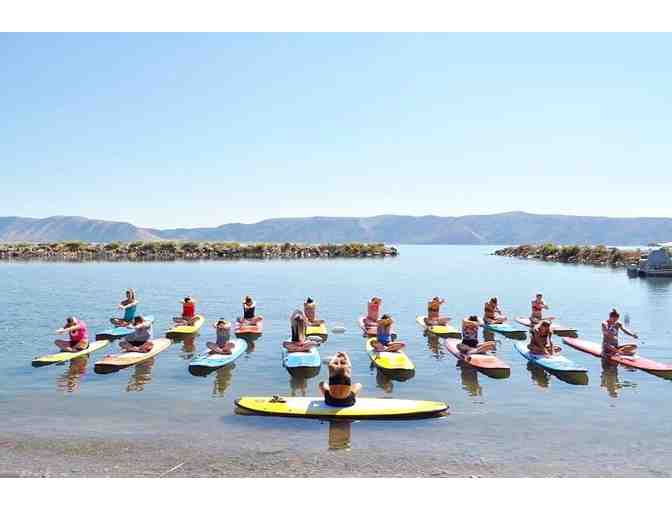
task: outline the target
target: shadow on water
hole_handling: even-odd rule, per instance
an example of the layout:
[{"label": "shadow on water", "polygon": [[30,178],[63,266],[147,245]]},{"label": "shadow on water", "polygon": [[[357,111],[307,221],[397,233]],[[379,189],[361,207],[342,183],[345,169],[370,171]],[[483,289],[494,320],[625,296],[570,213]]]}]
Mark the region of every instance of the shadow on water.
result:
[{"label": "shadow on water", "polygon": [[83,356],[71,360],[68,368],[56,380],[57,389],[66,393],[71,393],[77,391],[80,386],[82,377],[84,376],[87,367],[89,356]]},{"label": "shadow on water", "polygon": [[543,388],[548,388],[550,385],[550,375],[554,376],[558,379],[569,384],[576,385],[588,385],[588,374],[584,372],[574,372],[552,371],[547,370],[531,362],[527,362],[527,368],[531,375],[533,381],[539,386]]},{"label": "shadow on water", "polygon": [[127,392],[132,392],[143,391],[145,385],[151,382],[152,378],[151,373],[155,363],[155,358],[150,358],[150,359],[142,363],[135,365],[128,382],[126,389]]}]

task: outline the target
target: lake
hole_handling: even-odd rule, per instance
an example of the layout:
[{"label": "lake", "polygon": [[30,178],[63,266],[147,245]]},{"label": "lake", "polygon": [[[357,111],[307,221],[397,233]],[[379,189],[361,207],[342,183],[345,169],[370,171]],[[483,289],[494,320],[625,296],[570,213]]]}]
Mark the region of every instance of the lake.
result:
[{"label": "lake", "polygon": [[[482,315],[483,302],[495,294],[507,316],[529,315],[530,299],[542,291],[553,315],[578,330],[582,339],[600,341],[600,323],[615,306],[640,336],[640,354],[649,358],[672,363],[672,324],[667,320],[672,304],[672,279],[628,279],[624,270],[520,260],[489,255],[497,246],[401,246],[399,258],[149,263],[0,263],[2,321],[0,321],[0,435],[27,434],[34,438],[105,439],[144,438],[205,449],[209,441],[226,442],[228,455],[241,459],[263,452],[281,451],[297,458],[335,454],[352,462],[352,472],[364,471],[384,452],[388,463],[397,457],[453,467],[452,474],[541,475],[668,476],[672,471],[672,409],[669,405],[672,382],[623,367],[602,367],[602,361],[565,346],[565,355],[589,368],[588,385],[573,385],[531,366],[513,349],[513,341],[497,335],[498,355],[512,367],[508,379],[494,379],[459,365],[440,343],[424,337],[414,318],[425,313],[427,300],[436,294],[447,299],[441,312],[458,320],[469,314]],[[288,315],[309,296],[318,301],[318,313],[331,327],[345,326],[346,334],[332,334],[320,349],[323,359],[340,350],[348,350],[354,366],[353,379],[364,384],[363,396],[447,401],[451,413],[439,419],[336,425],[310,420],[235,415],[233,399],[245,395],[317,395],[317,383],[328,376],[325,365],[318,376],[308,380],[293,380],[281,364],[280,344],[289,335]],[[135,288],[140,300],[139,313],[156,316],[155,336],[163,336],[185,295],[194,295],[207,322],[194,342],[176,343],[149,363],[106,375],[94,374],[93,363],[118,347],[114,344],[83,359],[56,366],[31,368],[32,357],[52,351],[53,333],[69,314],[84,319],[92,333],[106,329],[127,287]],[[218,318],[236,319],[245,293],[256,297],[258,313],[265,317],[264,333],[233,366],[200,378],[187,371],[190,358],[215,336],[211,324]],[[383,310],[396,318],[396,329],[416,367],[415,376],[407,381],[393,381],[372,368],[356,323],[372,294],[383,297]]]}]

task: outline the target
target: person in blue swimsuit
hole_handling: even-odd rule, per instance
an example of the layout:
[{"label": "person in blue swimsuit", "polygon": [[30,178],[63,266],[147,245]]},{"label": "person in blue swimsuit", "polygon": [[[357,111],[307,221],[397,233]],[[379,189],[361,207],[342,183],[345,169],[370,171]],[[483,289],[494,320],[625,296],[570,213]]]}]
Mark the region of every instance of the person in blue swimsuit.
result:
[{"label": "person in blue swimsuit", "polygon": [[126,298],[119,303],[118,307],[124,311],[124,314],[123,318],[113,318],[109,320],[114,326],[118,327],[129,326],[133,321],[136,315],[138,302],[134,289],[128,289],[126,292]]},{"label": "person in blue swimsuit", "polygon": [[398,341],[392,339],[392,326],[394,322],[390,315],[384,314],[377,323],[377,334],[374,341],[371,343],[375,351],[382,352],[395,352],[405,348],[405,343]]}]

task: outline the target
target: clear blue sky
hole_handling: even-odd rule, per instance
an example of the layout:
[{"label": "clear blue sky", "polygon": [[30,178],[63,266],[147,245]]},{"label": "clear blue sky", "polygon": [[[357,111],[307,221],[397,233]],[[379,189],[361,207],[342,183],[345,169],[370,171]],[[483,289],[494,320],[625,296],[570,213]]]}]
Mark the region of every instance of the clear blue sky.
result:
[{"label": "clear blue sky", "polygon": [[672,35],[484,34],[125,34],[0,34],[0,216],[81,215],[151,227],[212,226],[232,221],[252,222],[266,218],[322,215],[359,216],[388,213],[454,215],[522,210],[531,212],[623,216],[671,216],[672,160]]}]

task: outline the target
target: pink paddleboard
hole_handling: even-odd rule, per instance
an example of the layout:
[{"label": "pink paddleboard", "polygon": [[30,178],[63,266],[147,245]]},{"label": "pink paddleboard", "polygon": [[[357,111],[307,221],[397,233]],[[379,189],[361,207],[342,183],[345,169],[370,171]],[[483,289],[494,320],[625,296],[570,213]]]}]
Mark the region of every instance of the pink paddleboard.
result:
[{"label": "pink paddleboard", "polygon": [[[672,376],[672,364],[666,364],[640,357],[639,355],[629,356],[615,354],[607,358],[625,366],[640,369],[657,375],[666,376]],[[564,343],[576,349],[598,357],[602,357],[602,345],[599,343],[571,338],[563,338]]]},{"label": "pink paddleboard", "polygon": [[263,320],[253,324],[246,322],[241,323],[237,322],[237,325],[235,331],[235,335],[261,335],[263,331]]},{"label": "pink paddleboard", "polygon": [[457,358],[474,367],[474,368],[488,370],[511,370],[508,365],[492,354],[474,354],[466,357],[458,350],[457,346],[461,340],[457,339],[446,338],[445,343],[446,349],[452,353]]}]

